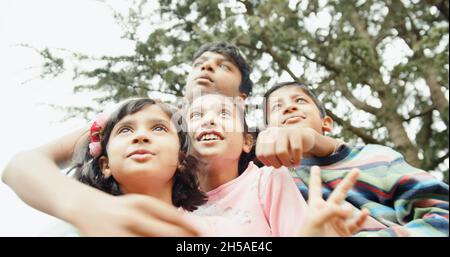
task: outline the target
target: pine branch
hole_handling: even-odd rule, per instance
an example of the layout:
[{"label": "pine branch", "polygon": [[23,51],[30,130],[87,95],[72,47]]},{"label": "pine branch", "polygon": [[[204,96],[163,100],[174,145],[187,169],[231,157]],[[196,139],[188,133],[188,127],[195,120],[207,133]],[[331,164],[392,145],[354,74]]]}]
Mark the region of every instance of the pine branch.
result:
[{"label": "pine branch", "polygon": [[435,6],[439,11],[442,16],[448,21],[449,21],[449,11],[448,0],[426,0],[425,3],[429,5]]},{"label": "pine branch", "polygon": [[447,153],[441,157],[438,158],[433,160],[432,161],[428,167],[427,166],[427,170],[434,170],[437,166],[443,162],[448,158],[449,158],[449,151],[447,151]]},{"label": "pine branch", "polygon": [[377,140],[370,135],[366,133],[366,132],[359,128],[352,126],[349,121],[347,121],[339,117],[329,110],[327,110],[327,115],[328,115],[336,122],[356,135],[360,138],[367,144],[382,144],[384,143]]},{"label": "pine branch", "polygon": [[429,106],[427,107],[419,113],[410,113],[408,114],[408,118],[403,119],[403,121],[408,122],[413,119],[417,117],[420,117],[429,113],[430,111],[431,113],[434,109],[434,107],[433,106]]},{"label": "pine branch", "polygon": [[337,88],[338,88],[350,103],[359,109],[372,114],[376,116],[378,113],[380,109],[369,105],[360,100],[356,98],[353,94],[344,83],[340,77],[341,76],[337,76],[335,80]]},{"label": "pine branch", "polygon": [[[237,42],[236,45],[239,46],[246,47],[246,48],[260,52],[264,52],[269,54],[275,62],[279,65],[281,69],[285,70],[291,77],[294,81],[301,83],[306,83],[303,81],[299,79],[290,69],[287,65],[287,64],[282,61],[276,53],[268,46],[259,49],[254,46],[241,42]],[[261,40],[266,44],[270,44],[270,42],[266,40]]]},{"label": "pine branch", "polygon": [[265,46],[264,51],[270,55],[271,55],[274,61],[284,70],[291,76],[293,80],[298,81],[299,81],[299,78],[295,76],[295,75],[290,69],[285,62],[281,60],[281,59],[273,50],[272,42],[268,39],[266,34],[264,30],[263,31],[261,34],[261,40],[264,44]]}]

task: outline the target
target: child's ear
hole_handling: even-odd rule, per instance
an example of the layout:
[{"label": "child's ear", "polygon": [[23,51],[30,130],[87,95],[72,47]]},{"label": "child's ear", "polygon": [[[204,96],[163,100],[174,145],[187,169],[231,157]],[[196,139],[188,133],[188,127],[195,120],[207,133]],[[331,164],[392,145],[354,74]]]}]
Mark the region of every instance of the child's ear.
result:
[{"label": "child's ear", "polygon": [[247,96],[248,98],[247,94],[241,92],[239,95],[239,97],[243,99],[244,100],[246,100]]},{"label": "child's ear", "polygon": [[333,119],[329,116],[325,116],[322,120],[322,130],[323,134],[325,132],[331,132],[333,128]]},{"label": "child's ear", "polygon": [[111,176],[111,170],[109,166],[109,159],[105,156],[101,156],[99,160],[99,165],[102,173],[105,178],[107,178]]},{"label": "child's ear", "polygon": [[249,133],[245,133],[244,136],[244,141],[243,150],[245,153],[249,153],[252,149],[254,143],[254,139],[252,135]]}]

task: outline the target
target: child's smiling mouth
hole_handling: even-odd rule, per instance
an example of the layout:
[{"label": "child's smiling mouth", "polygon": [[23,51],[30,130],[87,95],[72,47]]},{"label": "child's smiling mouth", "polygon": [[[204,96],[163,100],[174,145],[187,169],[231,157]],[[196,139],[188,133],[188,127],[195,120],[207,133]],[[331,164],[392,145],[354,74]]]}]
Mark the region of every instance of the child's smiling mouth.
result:
[{"label": "child's smiling mouth", "polygon": [[220,132],[214,131],[202,131],[196,138],[196,140],[200,142],[209,141],[216,141],[223,140],[224,138],[224,137]]}]

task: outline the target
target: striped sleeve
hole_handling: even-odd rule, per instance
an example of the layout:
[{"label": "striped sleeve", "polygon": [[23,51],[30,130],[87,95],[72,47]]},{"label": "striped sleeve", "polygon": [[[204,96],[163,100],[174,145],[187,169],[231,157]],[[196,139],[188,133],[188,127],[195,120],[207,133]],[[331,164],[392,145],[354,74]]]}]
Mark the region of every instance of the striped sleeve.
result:
[{"label": "striped sleeve", "polygon": [[[364,231],[360,232],[355,236],[449,236],[449,186],[437,179],[429,173],[413,167],[406,163],[401,155],[400,155],[387,166],[382,180],[370,187],[375,189],[384,188],[384,192],[388,192],[389,197],[381,195],[379,191],[372,193],[378,197],[378,202],[382,204],[391,206],[394,212],[393,215],[389,215],[392,219],[382,220],[388,227],[384,229],[373,231]],[[369,211],[375,211],[375,207],[373,210],[368,206]]]}]

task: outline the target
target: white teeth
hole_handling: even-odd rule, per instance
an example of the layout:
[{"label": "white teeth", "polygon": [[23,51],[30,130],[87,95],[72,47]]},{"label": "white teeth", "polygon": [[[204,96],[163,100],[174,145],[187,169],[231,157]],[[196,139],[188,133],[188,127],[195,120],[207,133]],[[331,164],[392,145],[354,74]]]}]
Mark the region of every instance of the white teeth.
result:
[{"label": "white teeth", "polygon": [[217,140],[221,139],[218,136],[212,133],[210,134],[205,134],[200,137],[199,141],[204,141]]}]

